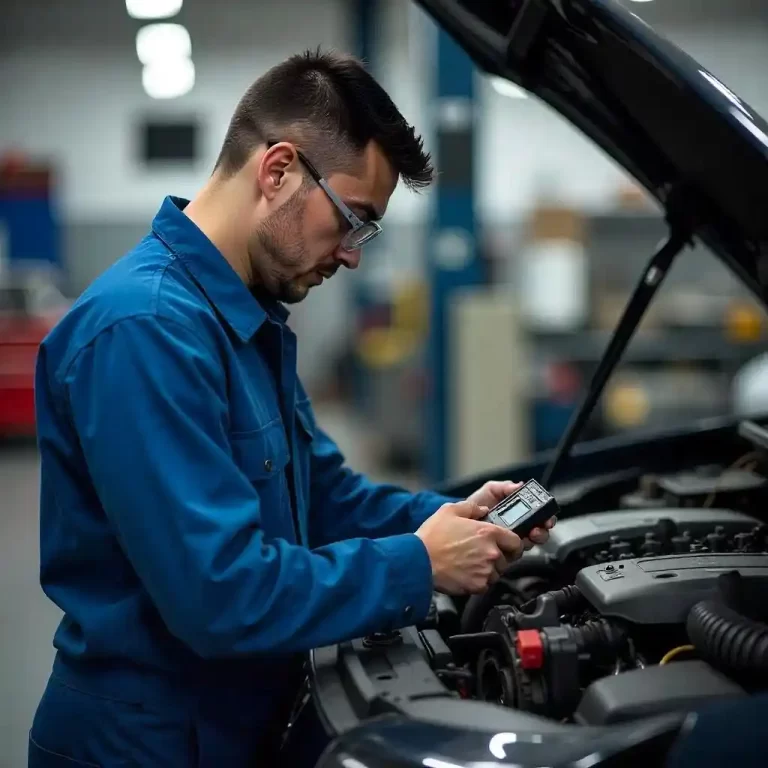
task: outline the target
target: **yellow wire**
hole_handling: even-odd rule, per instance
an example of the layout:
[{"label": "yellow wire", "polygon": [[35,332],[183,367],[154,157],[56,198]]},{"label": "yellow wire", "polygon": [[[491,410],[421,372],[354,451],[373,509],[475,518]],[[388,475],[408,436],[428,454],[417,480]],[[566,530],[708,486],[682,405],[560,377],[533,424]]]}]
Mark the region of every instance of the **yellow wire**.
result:
[{"label": "yellow wire", "polygon": [[682,645],[671,650],[663,656],[659,663],[661,666],[666,664],[680,654],[684,652],[688,652],[695,651],[695,646],[691,645]]}]

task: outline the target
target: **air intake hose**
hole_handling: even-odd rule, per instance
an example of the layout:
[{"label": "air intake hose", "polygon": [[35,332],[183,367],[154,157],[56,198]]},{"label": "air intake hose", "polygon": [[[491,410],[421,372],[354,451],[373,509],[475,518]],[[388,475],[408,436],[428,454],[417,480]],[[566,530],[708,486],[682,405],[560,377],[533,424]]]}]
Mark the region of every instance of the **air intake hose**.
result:
[{"label": "air intake hose", "polygon": [[731,673],[748,673],[763,678],[768,676],[768,625],[765,621],[768,616],[768,602],[764,599],[768,591],[768,578],[745,579],[736,571],[719,576],[718,582],[718,594],[715,598],[698,603],[691,609],[687,621],[687,631],[691,642],[703,658],[714,666]]},{"label": "air intake hose", "polygon": [[531,613],[540,605],[541,601],[545,596],[550,597],[554,600],[558,613],[561,614],[572,613],[580,611],[587,607],[587,602],[576,585],[569,585],[561,589],[548,592],[524,604],[520,609],[524,613]]},{"label": "air intake hose", "polygon": [[578,627],[568,627],[570,634],[577,646],[579,653],[606,651],[616,652],[626,641],[626,632],[605,619],[589,621]]}]

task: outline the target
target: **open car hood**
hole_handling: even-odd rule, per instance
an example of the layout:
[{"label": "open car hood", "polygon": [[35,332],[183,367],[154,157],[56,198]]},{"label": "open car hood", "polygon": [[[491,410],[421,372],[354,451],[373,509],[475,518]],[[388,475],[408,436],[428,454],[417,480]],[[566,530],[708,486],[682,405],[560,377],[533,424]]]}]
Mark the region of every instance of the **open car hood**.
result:
[{"label": "open car hood", "polygon": [[698,63],[613,0],[416,0],[457,42],[483,71],[509,80],[541,98],[603,148],[663,205],[671,226],[684,236],[698,237],[731,268],[763,304],[768,305],[768,124],[747,104]]}]

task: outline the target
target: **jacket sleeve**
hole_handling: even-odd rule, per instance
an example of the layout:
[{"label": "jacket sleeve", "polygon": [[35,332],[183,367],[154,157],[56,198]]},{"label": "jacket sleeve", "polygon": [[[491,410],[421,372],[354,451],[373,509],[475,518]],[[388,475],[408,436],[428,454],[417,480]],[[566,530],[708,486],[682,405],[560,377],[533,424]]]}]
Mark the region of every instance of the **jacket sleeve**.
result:
[{"label": "jacket sleeve", "polygon": [[148,316],[125,319],[102,333],[71,364],[61,380],[94,487],[121,546],[170,631],[203,658],[258,653],[285,653],[302,651],[378,631],[406,626],[426,615],[433,594],[429,554],[418,537],[405,533],[376,540],[359,538],[312,550],[277,539],[265,539],[262,528],[263,508],[255,488],[234,461],[229,442],[226,374],[212,337],[174,321]]},{"label": "jacket sleeve", "polygon": [[352,470],[345,462],[345,458],[332,438],[317,425],[307,399],[301,406],[302,418],[311,421],[313,435],[311,449],[310,528],[311,546],[317,546],[358,537],[376,538],[400,535],[414,531],[443,504],[457,500],[429,491],[412,492],[391,484],[373,482],[363,475]]}]

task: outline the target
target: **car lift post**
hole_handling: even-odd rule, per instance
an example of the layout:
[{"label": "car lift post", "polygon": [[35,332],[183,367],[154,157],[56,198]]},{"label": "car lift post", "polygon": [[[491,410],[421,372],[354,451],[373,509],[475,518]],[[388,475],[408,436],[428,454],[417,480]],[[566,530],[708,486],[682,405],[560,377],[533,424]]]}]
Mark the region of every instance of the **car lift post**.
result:
[{"label": "car lift post", "polygon": [[433,207],[427,244],[430,303],[430,335],[427,359],[429,387],[425,405],[428,419],[427,444],[427,473],[432,484],[442,482],[450,473],[450,447],[459,437],[452,428],[450,383],[451,377],[450,308],[452,298],[462,289],[484,281],[477,243],[474,209],[474,181],[475,67],[470,58],[445,30],[429,24],[436,37],[436,54],[432,73],[434,136],[433,147],[437,172]]}]

